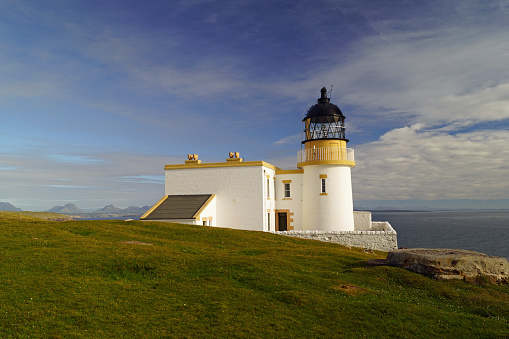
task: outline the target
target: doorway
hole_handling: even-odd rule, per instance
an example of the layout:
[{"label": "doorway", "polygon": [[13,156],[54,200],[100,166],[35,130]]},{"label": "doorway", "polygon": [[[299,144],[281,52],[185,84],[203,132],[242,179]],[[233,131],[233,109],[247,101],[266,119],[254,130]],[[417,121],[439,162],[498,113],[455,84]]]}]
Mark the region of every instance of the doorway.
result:
[{"label": "doorway", "polygon": [[287,213],[285,212],[278,212],[278,231],[287,231]]}]

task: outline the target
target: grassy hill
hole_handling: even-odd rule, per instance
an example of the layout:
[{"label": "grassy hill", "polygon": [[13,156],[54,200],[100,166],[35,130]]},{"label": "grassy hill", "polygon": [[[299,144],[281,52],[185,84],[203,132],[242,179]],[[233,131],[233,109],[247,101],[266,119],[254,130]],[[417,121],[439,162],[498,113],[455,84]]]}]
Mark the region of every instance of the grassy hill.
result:
[{"label": "grassy hill", "polygon": [[139,221],[71,221],[59,222],[30,218],[12,218],[2,214],[0,218],[0,337],[70,338],[75,337],[111,338],[116,337],[242,338],[246,337],[265,338],[439,337],[509,337],[509,286],[475,285],[457,281],[435,281],[406,270],[393,267],[365,267],[367,259],[384,257],[385,253],[369,254],[337,245],[280,236],[267,233]]}]

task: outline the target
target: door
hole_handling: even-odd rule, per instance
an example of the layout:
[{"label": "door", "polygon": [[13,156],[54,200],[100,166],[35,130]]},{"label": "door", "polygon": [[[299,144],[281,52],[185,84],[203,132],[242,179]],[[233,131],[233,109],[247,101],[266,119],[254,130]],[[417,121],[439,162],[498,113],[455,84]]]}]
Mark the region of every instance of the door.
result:
[{"label": "door", "polygon": [[287,231],[287,213],[285,212],[279,212],[278,215],[278,231]]}]

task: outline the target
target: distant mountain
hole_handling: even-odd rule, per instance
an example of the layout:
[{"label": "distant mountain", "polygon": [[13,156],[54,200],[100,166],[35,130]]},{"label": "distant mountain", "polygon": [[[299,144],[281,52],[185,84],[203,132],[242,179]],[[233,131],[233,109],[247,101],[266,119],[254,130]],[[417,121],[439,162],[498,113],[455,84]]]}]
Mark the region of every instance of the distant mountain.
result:
[{"label": "distant mountain", "polygon": [[127,213],[139,214],[143,214],[150,209],[150,206],[145,206],[141,207],[135,206],[129,206],[128,208],[124,209],[124,212]]},{"label": "distant mountain", "polygon": [[122,213],[123,211],[122,209],[118,208],[111,204],[110,204],[101,209],[97,210],[92,213],[96,214],[100,213],[109,214],[115,214]]},{"label": "distant mountain", "polygon": [[95,211],[91,214],[97,215],[101,214],[103,215],[107,215],[114,216],[112,215],[125,216],[135,216],[140,215],[140,216],[150,209],[150,206],[145,206],[141,207],[135,206],[130,206],[125,209],[118,208],[113,205],[108,205],[103,208]]},{"label": "distant mountain", "polygon": [[130,206],[125,209],[118,208],[111,204],[104,207],[100,209],[88,210],[83,210],[71,203],[64,206],[55,206],[47,212],[52,212],[77,216],[86,218],[95,217],[135,217],[140,216],[150,209],[150,206],[145,206],[141,207],[135,206]]},{"label": "distant mountain", "polygon": [[49,210],[47,211],[50,212],[51,212],[63,214],[84,214],[85,212],[72,203],[69,203],[64,206],[55,206]]},{"label": "distant mountain", "polygon": [[354,210],[357,211],[361,211],[382,212],[430,212],[434,210],[428,207],[422,207],[416,206],[401,208],[402,207],[384,206],[370,207],[354,206]]},{"label": "distant mountain", "polygon": [[20,212],[23,210],[21,209],[16,207],[10,203],[8,202],[0,202],[0,210],[3,211],[11,211]]}]

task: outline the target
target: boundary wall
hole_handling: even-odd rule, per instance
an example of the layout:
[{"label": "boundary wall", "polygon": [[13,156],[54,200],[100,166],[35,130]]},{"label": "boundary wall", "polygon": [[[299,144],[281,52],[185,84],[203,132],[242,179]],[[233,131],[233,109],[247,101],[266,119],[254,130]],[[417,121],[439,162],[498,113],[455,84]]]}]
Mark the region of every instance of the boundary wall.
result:
[{"label": "boundary wall", "polygon": [[342,245],[354,247],[358,247],[387,252],[398,248],[397,243],[397,233],[388,222],[371,222],[371,230],[339,231],[333,231],[329,232],[323,231],[288,231],[270,232],[272,233],[282,235],[326,242],[336,243]]}]

